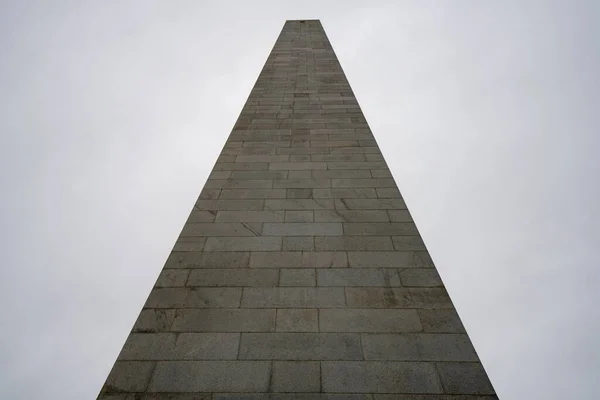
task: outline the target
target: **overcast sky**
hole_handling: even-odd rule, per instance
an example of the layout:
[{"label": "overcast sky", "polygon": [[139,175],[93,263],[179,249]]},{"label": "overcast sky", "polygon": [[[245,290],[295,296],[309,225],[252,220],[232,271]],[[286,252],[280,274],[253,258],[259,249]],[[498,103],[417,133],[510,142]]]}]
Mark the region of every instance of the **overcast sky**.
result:
[{"label": "overcast sky", "polygon": [[600,239],[600,1],[293,1],[241,1],[237,3],[198,1],[5,1],[0,1],[0,302],[4,310],[0,332],[0,399],[92,399],[97,395],[170,251],[286,19],[320,18],[363,110],[477,350],[501,399],[600,399]]}]

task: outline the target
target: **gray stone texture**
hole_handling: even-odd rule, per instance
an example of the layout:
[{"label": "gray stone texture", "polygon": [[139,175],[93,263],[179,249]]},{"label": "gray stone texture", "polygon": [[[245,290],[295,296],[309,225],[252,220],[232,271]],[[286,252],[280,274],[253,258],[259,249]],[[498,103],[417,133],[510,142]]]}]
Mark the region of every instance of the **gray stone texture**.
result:
[{"label": "gray stone texture", "polygon": [[319,21],[287,21],[261,72],[223,148],[168,257],[102,389],[99,400],[235,400],[343,400],[491,400],[497,398],[392,175]]}]

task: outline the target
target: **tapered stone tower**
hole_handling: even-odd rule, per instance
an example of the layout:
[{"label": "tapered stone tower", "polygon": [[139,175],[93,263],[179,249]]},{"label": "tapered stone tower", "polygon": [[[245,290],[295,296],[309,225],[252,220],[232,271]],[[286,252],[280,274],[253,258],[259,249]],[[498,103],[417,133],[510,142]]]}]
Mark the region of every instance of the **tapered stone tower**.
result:
[{"label": "tapered stone tower", "polygon": [[319,20],[287,21],[206,183],[98,398],[106,400],[169,399],[317,399],[488,400],[497,398],[392,177]]}]

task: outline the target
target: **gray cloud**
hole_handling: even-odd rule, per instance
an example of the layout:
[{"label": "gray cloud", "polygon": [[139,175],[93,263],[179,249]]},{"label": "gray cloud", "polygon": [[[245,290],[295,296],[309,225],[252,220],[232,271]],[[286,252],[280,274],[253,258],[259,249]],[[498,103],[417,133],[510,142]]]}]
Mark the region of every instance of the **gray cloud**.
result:
[{"label": "gray cloud", "polygon": [[388,162],[501,399],[591,399],[600,396],[595,380],[600,370],[598,294],[600,278],[595,251],[600,236],[598,136],[600,95],[597,15],[600,8],[595,2],[408,2],[397,5],[391,2],[324,2],[254,2],[223,6],[216,2],[158,2],[46,3],[29,1],[3,4],[0,19],[0,158],[2,245],[0,300],[5,305],[4,328],[0,332],[0,397],[15,399],[90,399],[97,394],[232,126],[285,19],[320,17]]}]

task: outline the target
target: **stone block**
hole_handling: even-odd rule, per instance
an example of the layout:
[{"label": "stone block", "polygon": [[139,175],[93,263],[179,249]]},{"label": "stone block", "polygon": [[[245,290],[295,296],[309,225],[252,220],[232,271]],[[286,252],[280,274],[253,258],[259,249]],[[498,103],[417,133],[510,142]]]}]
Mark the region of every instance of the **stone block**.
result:
[{"label": "stone block", "polygon": [[157,362],[148,391],[155,392],[265,392],[268,388],[271,370],[271,363],[267,361],[163,361]]},{"label": "stone block", "polygon": [[271,383],[271,390],[274,392],[320,392],[320,363],[315,361],[274,361]]},{"label": "stone block", "polygon": [[273,180],[243,180],[238,179],[218,180],[210,180],[210,179],[206,182],[204,187],[208,189],[212,188],[225,189],[268,189],[273,188]]},{"label": "stone block", "polygon": [[235,222],[218,222],[216,223],[189,223],[184,226],[181,235],[182,237],[193,236],[213,236],[211,237],[228,236],[232,237],[239,236],[255,236],[260,235],[260,231],[258,232],[241,223]]},{"label": "stone block", "polygon": [[[294,210],[290,211],[285,211],[285,222],[314,222],[314,211],[310,210]],[[299,236],[301,235],[296,235]]]},{"label": "stone block", "polygon": [[210,173],[209,178],[210,179],[229,179],[231,176],[231,171],[222,171],[214,170]]},{"label": "stone block", "polygon": [[150,360],[198,360],[237,359],[240,333],[221,333],[134,333],[130,334],[119,356],[119,360],[135,360],[139,361]]},{"label": "stone block", "polygon": [[331,179],[298,179],[276,180],[272,181],[272,187],[275,188],[305,189],[320,188],[331,188]]},{"label": "stone block", "polygon": [[439,334],[417,333],[415,334],[366,334],[362,335],[363,352],[366,360],[424,361],[445,361],[468,362],[477,362],[478,358],[467,334]]},{"label": "stone block", "polygon": [[[328,169],[332,170],[347,169],[353,170],[357,169],[374,170],[383,169],[387,169],[387,165],[383,162],[364,162],[365,160],[364,155],[336,155],[337,159],[332,159],[327,163]],[[395,185],[388,187],[397,187]]]},{"label": "stone block", "polygon": [[184,253],[171,253],[166,263],[165,268],[245,268],[249,266],[250,252],[186,252]]},{"label": "stone block", "polygon": [[329,209],[333,209],[333,199],[267,199],[264,204],[265,210],[310,210]]},{"label": "stone block", "polygon": [[274,330],[276,313],[274,309],[179,309],[171,329],[172,332],[270,332]]},{"label": "stone block", "polygon": [[318,332],[318,309],[277,309],[276,332]]},{"label": "stone block", "polygon": [[[379,198],[394,198],[401,199],[402,197],[400,192],[398,188],[376,188],[377,196]],[[373,170],[370,172],[374,172],[378,170]],[[374,173],[372,177],[376,177]],[[380,170],[383,171],[387,171],[385,170]]]},{"label": "stone block", "polygon": [[371,224],[377,222],[389,222],[389,216],[385,210],[351,210],[338,209],[334,210],[315,210],[315,222],[367,222]]},{"label": "stone block", "polygon": [[252,252],[249,264],[250,268],[298,268],[302,266],[302,254],[298,252]]},{"label": "stone block", "polygon": [[315,270],[313,269],[301,268],[303,269],[281,269],[280,271],[279,286],[289,286],[293,287],[308,286],[315,286],[316,279],[315,278]]},{"label": "stone block", "polygon": [[403,286],[408,287],[439,287],[443,286],[440,276],[435,268],[421,268],[417,269],[406,269],[401,271],[399,275]]},{"label": "stone block", "polygon": [[186,269],[164,269],[160,274],[154,287],[181,287],[185,286],[190,270]]},{"label": "stone block", "polygon": [[313,189],[313,198],[342,198],[346,199],[353,198],[376,198],[377,196],[375,189],[371,188],[359,188],[355,189]]},{"label": "stone block", "polygon": [[278,286],[278,271],[273,269],[194,269],[191,273],[187,282],[187,286],[202,287],[217,287],[226,286],[233,287],[237,286],[258,287]]},{"label": "stone block", "polygon": [[286,162],[289,160],[289,155],[240,155],[236,157],[236,162],[259,162],[263,163]]},{"label": "stone block", "polygon": [[154,368],[155,368],[155,362],[143,361],[117,361],[114,365],[107,379],[102,392],[142,392],[146,390]]},{"label": "stone block", "polygon": [[417,311],[412,309],[321,309],[319,312],[319,324],[321,332],[380,332],[384,333],[389,332],[417,332],[422,330],[422,328]]},{"label": "stone block", "polygon": [[221,190],[219,189],[203,189],[199,195],[199,199],[205,199],[207,200],[216,199],[219,197]]},{"label": "stone block", "polygon": [[291,189],[287,189],[286,196],[289,199],[311,199],[313,196],[313,191],[318,189],[302,188],[289,188]]},{"label": "stone block", "polygon": [[269,162],[217,162],[212,170],[219,171],[249,171],[264,170],[268,170]]},{"label": "stone block", "polygon": [[204,247],[205,251],[280,251],[282,246],[282,241],[280,237],[221,237],[217,238],[213,237],[208,237]]},{"label": "stone block", "polygon": [[286,193],[285,189],[223,189],[220,194],[219,199],[279,199],[286,198]]},{"label": "stone block", "polygon": [[274,162],[269,164],[269,169],[272,170],[326,170],[328,165],[324,162],[288,162],[282,163]]},{"label": "stone block", "polygon": [[202,222],[214,222],[216,214],[216,212],[211,210],[212,211],[203,211],[193,210],[190,214],[188,218],[187,223]]},{"label": "stone block", "polygon": [[412,222],[413,220],[409,211],[407,210],[389,210],[387,211],[390,217],[390,221],[393,222]]},{"label": "stone block", "polygon": [[282,179],[287,179],[288,175],[288,171],[233,171],[231,174],[231,179],[246,180],[259,180]]},{"label": "stone block", "polygon": [[242,333],[239,359],[267,360],[362,360],[362,353],[359,334],[319,333]]},{"label": "stone block", "polygon": [[254,199],[256,200],[198,200],[195,205],[201,210],[218,210],[222,211],[229,210],[262,210],[264,206],[264,200]]},{"label": "stone block", "polygon": [[171,309],[146,309],[141,311],[133,327],[132,332],[144,332],[148,333],[155,332],[165,332],[169,331],[175,317],[175,310]]},{"label": "stone block", "polygon": [[472,394],[491,395],[495,393],[493,388],[481,363],[436,363],[440,378],[445,389],[445,393],[458,394]]},{"label": "stone block", "polygon": [[[342,223],[324,223],[302,222],[287,222],[285,223],[265,223],[263,226],[263,235],[266,236],[339,236],[343,235]],[[286,211],[286,218],[288,216]]]},{"label": "stone block", "polygon": [[409,308],[413,307],[413,301],[410,293],[408,289],[392,288],[364,287],[345,288],[347,303],[348,308]]},{"label": "stone block", "polygon": [[217,222],[284,222],[284,211],[218,211],[215,220]]},{"label": "stone block", "polygon": [[288,175],[288,179],[311,179],[312,175],[310,170],[292,170],[294,171],[289,171]]},{"label": "stone block", "polygon": [[373,267],[404,268],[428,266],[434,265],[426,252],[406,251],[348,251],[348,262],[350,267]]},{"label": "stone block", "polygon": [[[394,248],[390,237],[384,236],[372,236],[368,237],[364,236],[331,236],[327,237],[315,237],[315,249],[318,251],[379,251],[394,250]],[[208,240],[205,246],[206,248],[208,245]]]},{"label": "stone block", "polygon": [[241,305],[241,307],[248,308],[296,308],[345,307],[345,298],[343,288],[325,288],[303,287],[286,287],[270,288],[266,287],[264,288],[244,288]]},{"label": "stone block", "polygon": [[325,178],[329,179],[342,178],[372,178],[372,173],[368,170],[325,170],[323,171],[312,171],[312,177],[314,178],[321,179]]},{"label": "stone block", "polygon": [[321,365],[322,373],[322,388],[323,392],[347,393],[426,393],[441,394],[443,389],[433,363],[409,362],[381,362],[377,361],[363,362],[333,361],[323,361]]},{"label": "stone block", "polygon": [[300,237],[292,236],[283,237],[283,251],[314,251],[314,238],[305,236]]},{"label": "stone block", "polygon": [[397,187],[393,179],[379,178],[374,178],[370,179],[331,179],[331,188],[368,188],[391,187]]},{"label": "stone block", "polygon": [[[426,247],[421,237],[419,236],[393,236],[392,239],[394,246],[395,250],[401,251],[414,250],[418,251],[421,250],[425,251]],[[406,223],[409,224],[414,226],[414,223]],[[412,233],[409,228],[408,234]]]},{"label": "stone block", "polygon": [[348,262],[346,252],[303,252],[302,257],[301,266],[309,268],[343,268],[348,266]]},{"label": "stone block", "polygon": [[144,308],[211,308],[238,307],[240,303],[241,293],[241,288],[154,288],[151,292],[145,304]]},{"label": "stone block", "polygon": [[409,290],[416,308],[447,309],[454,308],[450,298],[445,288],[440,287],[438,288],[410,288]]},{"label": "stone block", "polygon": [[330,268],[328,269],[321,269],[317,271],[317,286],[382,286],[386,287],[395,286],[400,286],[400,280],[396,269],[359,269],[337,268]]},{"label": "stone block", "polygon": [[465,333],[464,327],[457,313],[454,309],[420,309],[418,311],[421,322],[422,323],[424,332],[441,333]]},{"label": "stone block", "polygon": [[355,210],[380,209],[384,210],[393,209],[406,209],[405,202],[401,199],[382,199],[379,198],[375,199],[335,199],[335,209],[351,209]]}]

